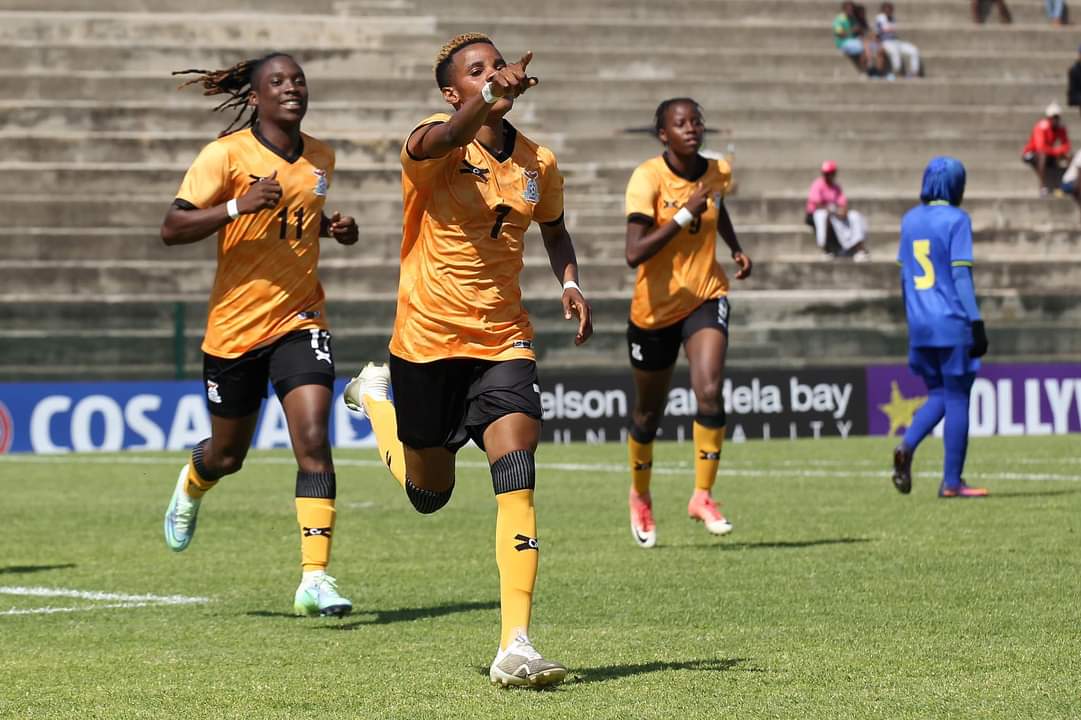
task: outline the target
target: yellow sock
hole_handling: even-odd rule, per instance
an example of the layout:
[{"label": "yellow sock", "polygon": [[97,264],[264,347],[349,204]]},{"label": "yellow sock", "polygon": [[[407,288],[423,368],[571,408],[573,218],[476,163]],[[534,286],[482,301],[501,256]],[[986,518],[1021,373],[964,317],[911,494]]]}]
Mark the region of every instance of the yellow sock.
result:
[{"label": "yellow sock", "polygon": [[[209,480],[202,477],[196,468],[197,464],[202,464],[202,458],[203,446],[201,442],[193,451],[191,460],[188,464],[188,471],[187,480],[185,486],[185,493],[190,497],[194,499],[202,498],[204,494],[214,487],[217,483],[217,479]],[[198,463],[196,460],[196,454],[198,457]]]},{"label": "yellow sock", "polygon": [[724,440],[725,430],[724,426],[713,428],[704,426],[695,421],[693,425],[693,437],[695,456],[695,489],[709,491],[713,488],[715,482]]},{"label": "yellow sock", "polygon": [[532,490],[527,489],[496,494],[498,508],[496,524],[496,557],[500,579],[501,634],[500,647],[504,650],[517,634],[527,634],[531,614],[532,596],[538,568],[538,548],[536,540],[536,522]]},{"label": "yellow sock", "polygon": [[390,400],[376,401],[365,395],[362,401],[375,434],[380,456],[394,477],[404,489],[405,483],[405,463],[403,446],[397,435],[397,427],[395,409],[393,404]]},{"label": "yellow sock", "polygon": [[304,571],[325,570],[329,562],[332,542],[332,534],[335,521],[335,500],[328,498],[297,497],[295,501],[298,522],[301,528],[301,544],[302,566]]},{"label": "yellow sock", "polygon": [[653,456],[653,442],[645,443],[640,443],[632,436],[628,437],[629,460],[631,471],[632,486],[636,493],[640,494],[649,493],[652,472]]}]

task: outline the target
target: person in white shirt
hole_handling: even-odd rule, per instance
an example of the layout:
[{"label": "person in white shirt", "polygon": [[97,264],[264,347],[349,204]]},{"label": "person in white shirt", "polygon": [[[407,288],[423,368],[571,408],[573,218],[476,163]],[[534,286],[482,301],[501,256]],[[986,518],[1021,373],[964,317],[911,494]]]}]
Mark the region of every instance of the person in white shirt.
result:
[{"label": "person in white shirt", "polygon": [[890,2],[885,2],[881,5],[880,12],[875,19],[875,28],[882,47],[889,59],[893,72],[900,74],[904,69],[902,57],[907,60],[908,70],[904,73],[906,77],[918,77],[920,73],[920,57],[918,48],[913,44],[900,40],[897,33],[897,24],[894,18],[894,5]]}]

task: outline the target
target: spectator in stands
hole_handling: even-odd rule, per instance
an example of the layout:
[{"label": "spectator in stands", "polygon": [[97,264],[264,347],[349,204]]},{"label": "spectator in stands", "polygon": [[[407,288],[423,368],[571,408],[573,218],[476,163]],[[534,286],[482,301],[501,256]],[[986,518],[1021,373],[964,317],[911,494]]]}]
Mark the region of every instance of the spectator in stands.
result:
[{"label": "spectator in stands", "polygon": [[1035,124],[1027,144],[1023,149],[1022,160],[1033,167],[1038,179],[1040,196],[1047,196],[1050,192],[1049,188],[1059,185],[1056,180],[1061,169],[1071,158],[1071,147],[1066,128],[1061,122],[1061,107],[1055,102],[1051,102],[1045,111],[1045,116]]},{"label": "spectator in stands", "polygon": [[1045,4],[1045,10],[1048,18],[1053,26],[1061,26],[1066,24],[1067,10],[1064,0],[1044,0]]},{"label": "spectator in stands", "polygon": [[888,71],[886,55],[875,33],[868,22],[866,8],[863,4],[855,4],[854,9],[854,15],[855,31],[862,41],[864,49],[864,61],[869,77],[886,77],[893,78]]},{"label": "spectator in stands", "polygon": [[1081,106],[1081,47],[1078,48],[1079,57],[1077,61],[1073,64],[1068,72],[1068,105],[1072,107]]},{"label": "spectator in stands", "polygon": [[1081,209],[1081,182],[1079,182],[1079,175],[1081,175],[1081,153],[1076,153],[1062,176],[1062,181],[1060,187],[1060,191],[1074,199]]},{"label": "spectator in stands", "polygon": [[978,24],[982,24],[989,13],[989,6],[993,5],[997,6],[1000,22],[1007,24],[1012,23],[1012,16],[1004,0],[972,0],[971,4],[973,21]]},{"label": "spectator in stands", "polygon": [[[875,20],[875,27],[876,33],[883,50],[889,59],[891,73],[903,74],[907,77],[918,77],[920,73],[920,56],[917,47],[911,43],[900,40],[897,33],[897,26],[894,16],[894,5],[890,2],[883,2],[880,11]],[[907,60],[907,71],[905,71],[903,58]]]},{"label": "spectator in stands", "polygon": [[848,209],[848,202],[842,188],[836,181],[838,167],[836,162],[828,160],[821,165],[821,176],[811,184],[806,204],[806,223],[814,229],[817,246],[828,256],[851,254],[854,261],[861,262],[871,260],[864,244],[868,224],[859,212]]},{"label": "spectator in stands", "polygon": [[857,63],[861,71],[867,72],[869,65],[868,59],[863,39],[859,34],[856,18],[855,2],[843,2],[842,12],[837,15],[833,22],[833,30],[835,46],[845,56]]}]

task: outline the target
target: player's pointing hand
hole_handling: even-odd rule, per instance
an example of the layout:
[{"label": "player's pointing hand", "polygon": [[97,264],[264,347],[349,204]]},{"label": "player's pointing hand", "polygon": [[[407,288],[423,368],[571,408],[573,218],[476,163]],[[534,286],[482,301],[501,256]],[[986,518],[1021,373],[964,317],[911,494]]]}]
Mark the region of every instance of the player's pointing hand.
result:
[{"label": "player's pointing hand", "polygon": [[532,51],[527,51],[518,62],[507,66],[494,73],[488,78],[491,88],[492,94],[497,97],[508,97],[515,98],[539,83],[539,78],[527,76],[526,69],[533,56]]}]

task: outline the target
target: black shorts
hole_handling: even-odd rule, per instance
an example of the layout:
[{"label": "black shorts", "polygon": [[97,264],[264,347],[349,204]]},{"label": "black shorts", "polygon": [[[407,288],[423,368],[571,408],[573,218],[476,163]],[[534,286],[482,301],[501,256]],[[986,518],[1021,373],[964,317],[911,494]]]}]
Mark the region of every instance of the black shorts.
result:
[{"label": "black shorts", "polygon": [[648,371],[664,370],[673,366],[678,358],[680,346],[695,333],[705,328],[717,328],[727,337],[728,331],[730,305],[727,297],[720,297],[703,303],[684,319],[666,327],[654,329],[643,329],[629,322],[627,333],[628,349],[631,365],[636,369]]},{"label": "black shorts", "polygon": [[540,421],[542,415],[539,380],[535,361],[529,360],[488,361],[468,358],[453,358],[424,363],[415,363],[390,355],[390,367],[399,439],[412,449],[443,447],[454,453],[471,439],[483,449],[483,433],[491,423],[509,414],[523,413]]},{"label": "black shorts", "polygon": [[331,335],[327,330],[310,329],[291,332],[268,345],[248,352],[236,358],[221,358],[204,353],[204,381],[209,411],[212,415],[228,418],[246,417],[259,410],[262,401],[267,395],[268,381],[272,382],[279,400],[296,387],[312,384],[333,388],[335,373],[330,345]]}]

